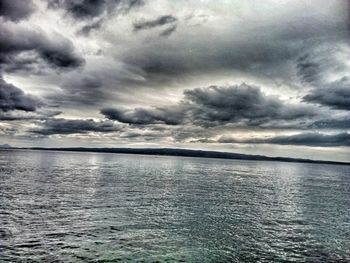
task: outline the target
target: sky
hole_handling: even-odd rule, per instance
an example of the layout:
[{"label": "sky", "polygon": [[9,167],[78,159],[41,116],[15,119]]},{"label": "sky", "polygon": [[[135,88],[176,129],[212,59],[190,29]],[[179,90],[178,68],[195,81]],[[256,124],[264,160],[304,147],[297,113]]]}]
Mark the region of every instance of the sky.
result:
[{"label": "sky", "polygon": [[18,147],[165,147],[224,151],[242,153],[341,161],[350,161],[350,10],[348,0],[266,0],[262,1],[222,0],[45,0],[0,0],[0,143]]}]

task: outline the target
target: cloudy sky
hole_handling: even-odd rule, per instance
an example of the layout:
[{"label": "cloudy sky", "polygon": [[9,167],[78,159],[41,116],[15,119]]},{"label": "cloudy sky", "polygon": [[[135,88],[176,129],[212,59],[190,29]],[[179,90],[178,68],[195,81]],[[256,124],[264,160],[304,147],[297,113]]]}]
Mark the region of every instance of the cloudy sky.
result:
[{"label": "cloudy sky", "polygon": [[284,156],[343,161],[350,161],[350,74],[349,9],[347,0],[266,0],[262,1],[222,0],[71,0],[0,0],[0,143],[21,147],[33,146],[54,147],[78,146],[95,147],[172,147],[215,150],[274,156]]}]

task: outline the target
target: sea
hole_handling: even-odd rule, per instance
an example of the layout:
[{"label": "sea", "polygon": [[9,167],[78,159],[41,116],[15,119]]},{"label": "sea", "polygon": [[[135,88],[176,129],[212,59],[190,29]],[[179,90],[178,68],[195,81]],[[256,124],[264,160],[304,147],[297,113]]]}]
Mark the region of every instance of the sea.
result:
[{"label": "sea", "polygon": [[148,156],[127,154],[17,150],[0,150],[0,262],[196,262],[200,263],[251,262],[350,262],[350,166],[323,164],[233,160],[167,156]]}]

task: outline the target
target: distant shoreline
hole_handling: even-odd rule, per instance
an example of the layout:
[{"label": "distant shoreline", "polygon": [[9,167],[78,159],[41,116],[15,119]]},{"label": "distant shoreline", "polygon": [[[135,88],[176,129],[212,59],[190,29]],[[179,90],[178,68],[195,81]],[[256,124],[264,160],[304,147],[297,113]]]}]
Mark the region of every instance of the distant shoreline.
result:
[{"label": "distant shoreline", "polygon": [[177,156],[188,157],[211,158],[241,160],[267,161],[304,163],[327,164],[346,165],[350,165],[350,162],[327,161],[323,160],[315,160],[299,158],[279,157],[270,157],[262,155],[254,155],[244,154],[225,152],[213,151],[197,150],[187,149],[165,148],[92,148],[78,147],[56,148],[50,148],[36,147],[24,148],[10,147],[6,148],[2,148],[3,149],[34,150],[53,151],[83,152],[109,153],[124,154],[154,155],[163,156]]}]

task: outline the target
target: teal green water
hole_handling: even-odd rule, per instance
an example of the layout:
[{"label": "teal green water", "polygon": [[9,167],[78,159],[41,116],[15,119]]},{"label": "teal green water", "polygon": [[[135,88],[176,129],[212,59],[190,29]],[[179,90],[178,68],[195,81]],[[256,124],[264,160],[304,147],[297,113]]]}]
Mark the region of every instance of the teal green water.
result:
[{"label": "teal green water", "polygon": [[197,158],[108,154],[29,151],[12,151],[0,151],[0,262],[350,262],[350,167],[334,165],[228,160]]}]

